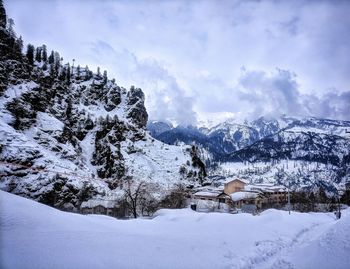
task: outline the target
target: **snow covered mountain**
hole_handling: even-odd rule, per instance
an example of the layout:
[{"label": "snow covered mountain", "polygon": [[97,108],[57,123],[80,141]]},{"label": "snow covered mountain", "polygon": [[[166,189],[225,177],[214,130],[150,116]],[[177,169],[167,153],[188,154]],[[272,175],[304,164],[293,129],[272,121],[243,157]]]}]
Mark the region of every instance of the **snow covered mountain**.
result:
[{"label": "snow covered mountain", "polygon": [[206,170],[198,158],[194,147],[167,145],[152,138],[145,130],[148,117],[144,104],[144,95],[141,89],[133,87],[127,90],[107,78],[107,73],[93,73],[89,69],[62,63],[62,58],[57,52],[53,52],[48,56],[46,45],[36,48],[28,44],[26,56],[22,54],[23,41],[17,37],[12,28],[6,24],[6,13],[1,4],[0,13],[0,128],[0,189],[31,198],[56,207],[74,210],[85,200],[89,199],[92,195],[114,195],[119,198],[123,193],[123,185],[127,177],[136,182],[144,181],[153,183],[157,199],[161,199],[175,184],[192,185],[202,181]]},{"label": "snow covered mountain", "polygon": [[[187,126],[189,127],[180,126],[174,127],[170,124],[159,122],[149,122],[147,127],[152,136],[168,144],[175,144],[180,141],[188,144],[195,143],[209,150],[213,155],[215,160],[228,160],[230,156],[236,152],[254,144],[254,143],[279,133],[310,134],[323,134],[325,139],[331,136],[336,140],[339,138],[345,141],[350,138],[350,134],[346,133],[346,129],[350,131],[350,121],[344,121],[325,119],[320,119],[311,117],[302,119],[298,119],[289,117],[283,117],[276,119],[268,119],[261,116],[259,119],[241,124],[236,123],[232,121],[226,121],[210,128]],[[162,129],[159,126],[167,126]]]},{"label": "snow covered mountain", "polygon": [[[288,180],[299,186],[323,186],[330,190],[340,186],[349,180],[350,170],[350,121],[343,121],[327,119],[320,119],[312,117],[298,119],[285,116],[277,119],[269,119],[262,117],[256,120],[242,124],[238,124],[232,121],[226,121],[211,128],[183,127],[178,127],[166,130],[153,136],[169,144],[175,144],[180,141],[189,144],[195,144],[209,153],[201,157],[209,165],[209,174],[216,175],[237,176],[255,182],[284,183],[287,179],[286,173],[289,173]],[[152,123],[148,123],[148,129],[152,131]]]}]

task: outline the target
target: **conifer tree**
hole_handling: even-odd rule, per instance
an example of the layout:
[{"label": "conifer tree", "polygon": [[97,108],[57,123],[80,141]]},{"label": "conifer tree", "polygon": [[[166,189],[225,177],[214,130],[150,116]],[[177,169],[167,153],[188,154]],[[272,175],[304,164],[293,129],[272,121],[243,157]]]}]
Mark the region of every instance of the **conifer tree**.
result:
[{"label": "conifer tree", "polygon": [[108,79],[107,75],[107,71],[105,70],[104,69],[103,76],[103,83],[106,84]]},{"label": "conifer tree", "polygon": [[54,52],[54,62],[55,70],[56,74],[59,74],[61,63],[61,58],[58,52]]},{"label": "conifer tree", "polygon": [[85,80],[88,80],[92,78],[92,73],[89,69],[87,65],[86,64],[85,71]]},{"label": "conifer tree", "polygon": [[80,65],[78,65],[77,68],[77,79],[80,79]]},{"label": "conifer tree", "polygon": [[43,45],[42,46],[42,59],[45,63],[47,60],[47,49],[45,44]]},{"label": "conifer tree", "polygon": [[69,62],[68,64],[66,76],[66,80],[67,84],[69,84],[71,80],[71,70]]},{"label": "conifer tree", "polygon": [[54,51],[51,51],[51,53],[48,59],[49,64],[53,64],[54,62]]},{"label": "conifer tree", "polygon": [[50,71],[49,72],[51,77],[54,78],[55,76],[55,66],[52,64],[50,64]]},{"label": "conifer tree", "polygon": [[12,37],[16,38],[16,34],[14,30],[14,26],[15,24],[13,19],[12,18],[8,18],[8,22],[7,27],[8,25],[8,31],[11,37]]},{"label": "conifer tree", "polygon": [[100,77],[101,75],[100,71],[100,67],[97,67],[97,76]]},{"label": "conifer tree", "polygon": [[41,49],[42,48],[38,47],[36,49],[35,59],[37,62],[41,62],[42,57],[41,56]]},{"label": "conifer tree", "polygon": [[60,80],[65,81],[66,79],[67,74],[66,69],[66,67],[63,67],[60,74],[59,78]]},{"label": "conifer tree", "polygon": [[19,57],[20,58],[22,58],[23,42],[21,35],[19,38],[15,40],[14,48],[15,52]]},{"label": "conifer tree", "polygon": [[28,44],[27,49],[26,56],[28,60],[29,64],[33,65],[34,63],[34,51],[35,49],[33,45],[32,44]]}]

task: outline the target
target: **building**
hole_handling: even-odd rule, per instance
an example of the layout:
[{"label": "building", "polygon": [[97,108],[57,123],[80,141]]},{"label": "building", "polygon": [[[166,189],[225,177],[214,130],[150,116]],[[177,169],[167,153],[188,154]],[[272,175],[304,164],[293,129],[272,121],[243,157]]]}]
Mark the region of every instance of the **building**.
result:
[{"label": "building", "polygon": [[263,193],[264,197],[263,206],[269,206],[274,205],[278,206],[287,203],[288,199],[288,191],[286,187],[278,185],[268,184],[259,184],[255,185],[250,185],[245,188],[247,189],[257,191],[257,190]]},{"label": "building", "polygon": [[244,189],[246,184],[247,183],[242,180],[238,179],[233,179],[235,180],[230,180],[225,183],[224,186],[224,193],[228,195],[232,194],[232,193],[240,191]]},{"label": "building", "polygon": [[195,201],[196,207],[198,211],[225,211],[225,212],[229,211],[230,199],[230,197],[221,190],[206,190],[202,191],[199,191],[193,194],[192,199],[193,200]]},{"label": "building", "polygon": [[[232,179],[225,182],[223,189],[208,189],[199,191],[193,194],[192,199],[194,199],[197,209],[201,211],[223,211],[218,209],[225,208],[225,211],[234,211],[241,210],[247,212],[256,212],[265,207],[280,206],[287,203],[288,197],[287,189],[283,186],[276,186],[272,184],[249,184],[243,180],[237,179]],[[230,210],[226,210],[228,206]]]},{"label": "building", "polygon": [[233,193],[230,195],[232,202],[232,206],[237,209],[242,209],[242,208],[247,206],[248,205],[254,205],[256,209],[261,209],[263,204],[265,200],[265,198],[261,192],[257,191],[241,191]]},{"label": "building", "polygon": [[193,198],[200,200],[216,201],[222,203],[228,203],[228,202],[230,198],[228,195],[221,191],[217,190],[213,190],[211,191],[201,191],[194,193]]},{"label": "building", "polygon": [[118,203],[118,201],[117,200],[113,200],[105,199],[99,198],[101,199],[91,199],[87,201],[82,203],[80,207],[80,212],[83,214],[95,214],[106,215],[114,217],[123,218],[127,216],[128,216],[128,212],[127,207],[124,203]]}]

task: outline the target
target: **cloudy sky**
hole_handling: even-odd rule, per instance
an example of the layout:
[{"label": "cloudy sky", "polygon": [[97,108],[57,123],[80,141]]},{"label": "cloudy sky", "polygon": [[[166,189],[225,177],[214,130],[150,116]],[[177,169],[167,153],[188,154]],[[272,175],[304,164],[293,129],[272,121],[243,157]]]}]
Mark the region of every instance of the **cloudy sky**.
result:
[{"label": "cloudy sky", "polygon": [[81,66],[89,65],[90,69],[100,68],[108,70],[109,77],[115,77],[118,84],[127,87],[134,85],[142,88],[146,95],[146,105],[151,119],[166,119],[185,124],[193,123],[206,119],[220,120],[230,117],[238,119],[250,119],[265,115],[276,116],[283,114],[294,116],[315,116],[350,120],[350,1],[247,1],[214,1],[142,1],[74,0],[66,1],[4,0],[8,15],[14,19],[17,33],[29,42],[37,46],[45,43],[49,48],[59,51],[66,61],[76,60]]}]

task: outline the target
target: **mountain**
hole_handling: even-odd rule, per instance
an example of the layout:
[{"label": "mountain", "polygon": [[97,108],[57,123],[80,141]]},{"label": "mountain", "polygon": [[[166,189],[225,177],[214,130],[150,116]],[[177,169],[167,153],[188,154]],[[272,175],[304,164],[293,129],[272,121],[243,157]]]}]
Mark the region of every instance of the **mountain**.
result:
[{"label": "mountain", "polygon": [[76,210],[82,202],[96,195],[104,196],[111,195],[121,199],[128,184],[142,182],[153,184],[152,194],[154,199],[161,199],[176,185],[180,183],[189,186],[199,184],[205,176],[205,167],[198,157],[195,147],[183,146],[170,146],[154,139],[146,131],[148,116],[144,104],[144,95],[142,90],[133,86],[128,90],[116,84],[114,79],[109,81],[106,73],[94,73],[86,67],[64,65],[58,52],[53,52],[48,56],[46,45],[35,48],[29,44],[26,55],[22,54],[23,41],[17,37],[11,25],[7,24],[6,13],[1,0],[0,11],[0,79],[0,189],[37,200],[49,205],[70,210]]},{"label": "mountain", "polygon": [[188,144],[196,144],[201,149],[208,152],[200,157],[208,164],[210,179],[233,176],[240,177],[252,182],[282,184],[292,182],[292,186],[323,187],[331,191],[342,187],[345,182],[350,181],[350,136],[347,132],[350,128],[350,121],[345,121],[315,118],[316,117],[296,118],[284,116],[276,119],[260,117],[256,120],[242,124],[229,120],[210,128],[196,127],[178,127],[159,133],[154,137],[166,143],[173,144],[181,142]]}]

